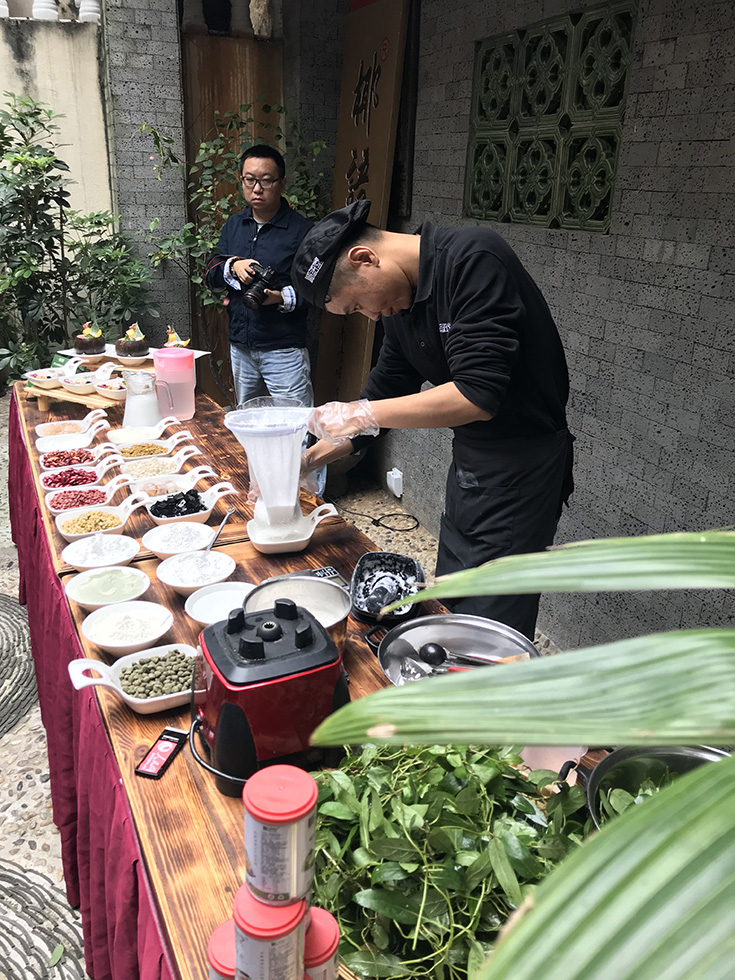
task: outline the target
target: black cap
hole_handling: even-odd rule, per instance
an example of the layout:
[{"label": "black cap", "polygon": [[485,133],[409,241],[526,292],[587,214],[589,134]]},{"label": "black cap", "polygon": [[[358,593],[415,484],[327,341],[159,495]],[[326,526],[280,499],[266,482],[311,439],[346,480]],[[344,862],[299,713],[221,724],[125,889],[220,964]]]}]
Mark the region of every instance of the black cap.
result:
[{"label": "black cap", "polygon": [[344,208],[335,211],[315,224],[307,233],[297,251],[291,269],[291,283],[300,294],[316,307],[323,308],[337,261],[344,248],[355,238],[366,223],[371,204],[369,200],[361,199]]}]

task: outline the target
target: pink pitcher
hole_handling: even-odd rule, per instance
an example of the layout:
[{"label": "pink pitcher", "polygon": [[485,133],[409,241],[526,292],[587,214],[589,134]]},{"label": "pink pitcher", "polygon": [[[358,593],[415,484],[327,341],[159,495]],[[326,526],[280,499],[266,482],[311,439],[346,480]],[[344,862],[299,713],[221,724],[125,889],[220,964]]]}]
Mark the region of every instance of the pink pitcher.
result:
[{"label": "pink pitcher", "polygon": [[191,419],[195,412],[195,376],[193,351],[185,348],[162,348],[153,352],[157,396],[162,415],[174,415],[181,421]]}]

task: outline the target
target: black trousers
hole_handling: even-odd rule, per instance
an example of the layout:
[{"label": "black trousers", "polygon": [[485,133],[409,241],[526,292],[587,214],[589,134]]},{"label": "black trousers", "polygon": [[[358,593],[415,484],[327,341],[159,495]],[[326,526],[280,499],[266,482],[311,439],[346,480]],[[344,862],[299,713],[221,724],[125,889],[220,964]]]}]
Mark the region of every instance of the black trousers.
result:
[{"label": "black trousers", "polygon": [[[453,462],[448,474],[437,561],[437,576],[476,566],[502,556],[540,551],[552,544],[562,507],[572,492],[573,436],[565,429],[548,436],[510,440],[506,446],[495,444],[487,449],[464,445],[455,440]],[[478,615],[505,623],[533,640],[540,596],[536,595],[494,595],[445,600],[452,612]]]}]

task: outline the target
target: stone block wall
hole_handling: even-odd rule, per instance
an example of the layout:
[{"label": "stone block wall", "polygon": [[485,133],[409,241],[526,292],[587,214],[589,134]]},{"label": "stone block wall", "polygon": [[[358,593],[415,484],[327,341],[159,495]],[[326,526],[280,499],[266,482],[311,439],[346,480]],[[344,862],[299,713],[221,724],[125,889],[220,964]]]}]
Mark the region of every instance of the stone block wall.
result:
[{"label": "stone block wall", "polygon": [[[561,521],[557,540],[714,528],[735,523],[735,185],[735,4],[712,0],[640,0],[610,234],[571,232],[504,223],[493,225],[514,247],[549,300],[567,351],[572,385],[568,422],[576,435],[576,491]],[[425,217],[441,224],[472,224],[461,216],[474,41],[590,5],[559,0],[511,0],[499,2],[422,0],[420,67],[412,217],[403,230],[413,230]],[[721,592],[658,593],[552,596],[543,598],[539,624],[559,645],[569,647],[652,631],[699,625],[733,625],[733,597]],[[404,506],[436,533],[451,443],[446,432],[393,432],[375,454],[374,465],[381,475],[394,464],[404,470]]]},{"label": "stone block wall", "polygon": [[[183,180],[170,171],[163,182],[156,179],[152,157],[155,151],[151,137],[140,132],[141,123],[146,123],[174,138],[173,151],[183,160],[183,107],[181,83],[181,58],[176,0],[104,0],[101,59],[107,88],[107,121],[115,209],[122,217],[122,227],[130,233],[141,256],[145,257],[150,250],[145,240],[151,221],[160,218],[159,232],[165,233],[183,225],[187,220]],[[165,325],[170,322],[182,336],[190,336],[189,290],[186,275],[171,265],[155,271],[150,295],[160,308],[160,318],[144,324],[148,337],[156,344],[165,340]]]}]

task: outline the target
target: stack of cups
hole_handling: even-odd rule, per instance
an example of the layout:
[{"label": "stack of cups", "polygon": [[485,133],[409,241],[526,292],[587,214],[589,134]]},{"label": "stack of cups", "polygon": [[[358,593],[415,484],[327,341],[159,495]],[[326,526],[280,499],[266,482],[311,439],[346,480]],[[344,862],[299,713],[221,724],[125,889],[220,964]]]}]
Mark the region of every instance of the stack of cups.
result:
[{"label": "stack of cups", "polygon": [[211,980],[304,980],[304,968],[308,969],[308,980],[337,980],[339,928],[335,919],[324,909],[307,907],[314,877],[317,785],[310,775],[297,767],[285,765],[274,765],[259,771],[250,778],[244,787],[246,882],[235,895],[233,919],[223,924],[212,934],[208,948]]}]

